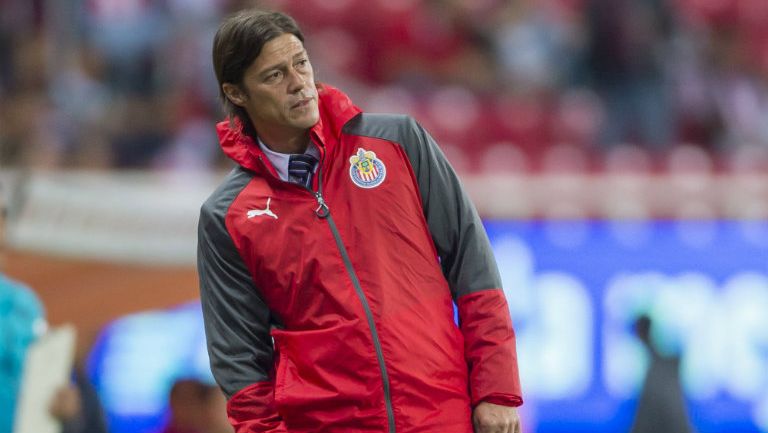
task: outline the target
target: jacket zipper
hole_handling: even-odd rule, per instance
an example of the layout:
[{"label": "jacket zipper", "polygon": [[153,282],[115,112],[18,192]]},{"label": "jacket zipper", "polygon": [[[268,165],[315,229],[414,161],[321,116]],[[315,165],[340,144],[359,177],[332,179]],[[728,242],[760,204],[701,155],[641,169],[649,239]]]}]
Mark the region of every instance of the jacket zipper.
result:
[{"label": "jacket zipper", "polygon": [[[330,209],[322,196],[322,159],[317,170],[318,177],[317,181],[318,187],[318,191],[314,192],[309,188],[303,188],[315,196],[318,206],[315,210],[315,213],[318,217],[327,221],[348,274],[355,289],[357,295],[363,307],[372,338],[382,379],[388,423],[388,433],[396,433],[393,407],[392,405],[390,384],[379,337],[370,306],[364,293],[337,227],[331,215]],[[259,157],[260,161],[265,164],[260,155]]]}]

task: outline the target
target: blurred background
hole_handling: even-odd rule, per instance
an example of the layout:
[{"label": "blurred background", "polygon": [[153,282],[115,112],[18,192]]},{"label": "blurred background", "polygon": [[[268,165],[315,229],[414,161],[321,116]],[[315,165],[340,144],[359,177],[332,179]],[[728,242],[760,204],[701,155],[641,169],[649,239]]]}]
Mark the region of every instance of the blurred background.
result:
[{"label": "blurred background", "polygon": [[[501,270],[515,325],[526,404],[522,410],[526,432],[630,432],[644,391],[680,409],[699,432],[768,432],[768,0],[316,0],[246,1],[224,0],[0,0],[0,181],[8,207],[8,242],[3,273],[30,286],[43,302],[49,324],[73,323],[78,329],[77,364],[94,387],[111,432],[157,432],[169,420],[172,387],[200,394],[197,384],[210,385],[194,268],[198,208],[231,166],[218,149],[214,125],[222,116],[210,56],[213,35],[222,16],[245,7],[258,6],[292,13],[303,28],[318,80],[344,89],[364,111],[410,113],[433,134],[460,175],[485,221]],[[654,362],[673,359],[676,367],[660,386],[650,386]],[[637,336],[637,319],[651,318],[650,345]]]}]

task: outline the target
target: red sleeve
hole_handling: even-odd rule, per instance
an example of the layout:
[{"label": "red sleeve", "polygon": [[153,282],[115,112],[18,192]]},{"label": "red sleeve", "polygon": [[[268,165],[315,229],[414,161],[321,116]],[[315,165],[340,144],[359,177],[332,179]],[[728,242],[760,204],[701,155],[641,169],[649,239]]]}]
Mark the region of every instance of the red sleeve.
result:
[{"label": "red sleeve", "polygon": [[237,433],[287,433],[284,423],[274,407],[273,382],[258,382],[239,391],[230,398],[227,404],[227,409],[229,420]]},{"label": "red sleeve", "polygon": [[479,290],[460,297],[457,301],[461,328],[465,341],[465,355],[469,367],[471,403],[473,407],[482,402],[508,406],[519,406],[523,403],[518,370],[515,343],[515,336],[505,297],[501,289]]}]

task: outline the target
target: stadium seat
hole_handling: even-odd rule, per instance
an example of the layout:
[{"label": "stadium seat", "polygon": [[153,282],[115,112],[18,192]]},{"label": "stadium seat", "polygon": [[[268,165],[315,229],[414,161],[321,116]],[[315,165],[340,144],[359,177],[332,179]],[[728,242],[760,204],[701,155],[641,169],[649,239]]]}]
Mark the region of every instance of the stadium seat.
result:
[{"label": "stadium seat", "polygon": [[530,168],[528,158],[523,152],[512,143],[506,142],[502,142],[493,144],[484,150],[479,159],[478,168],[481,174],[526,174]]},{"label": "stadium seat", "polygon": [[416,98],[405,87],[393,86],[380,87],[372,89],[366,101],[362,103],[362,107],[369,112],[382,113],[400,113],[412,115],[416,115],[418,108],[418,104]]},{"label": "stadium seat", "polygon": [[[358,41],[352,34],[338,27],[329,27],[322,30],[316,31],[307,42],[309,46],[308,50],[311,52],[320,51],[324,52],[322,56],[313,57],[312,63],[322,79],[324,70],[329,70],[333,72],[351,75],[355,73],[356,62],[362,55]],[[324,47],[332,47],[335,49],[329,50]]]},{"label": "stadium seat", "polygon": [[555,139],[567,139],[572,142],[586,144],[596,142],[603,115],[603,109],[601,101],[593,91],[579,89],[568,91],[562,95],[558,104],[556,116]]},{"label": "stadium seat", "polygon": [[667,156],[666,163],[666,167],[669,173],[673,175],[680,174],[710,174],[714,168],[714,163],[710,155],[704,150],[701,147],[689,144],[682,144],[674,147]]},{"label": "stadium seat", "polygon": [[429,117],[434,125],[438,128],[441,133],[448,133],[460,139],[469,135],[471,130],[476,124],[480,117],[480,104],[476,96],[467,89],[458,87],[448,87],[437,90],[434,94],[430,96],[427,108]]},{"label": "stadium seat", "polygon": [[626,173],[639,174],[651,171],[652,164],[650,155],[646,150],[638,146],[630,144],[622,144],[609,149],[604,153],[603,164],[603,169],[606,173],[613,174],[621,174]]},{"label": "stadium seat", "polygon": [[726,168],[729,173],[734,174],[763,174],[768,173],[768,150],[765,146],[753,145],[743,145],[732,150],[726,157]]},{"label": "stadium seat", "polygon": [[441,143],[440,147],[451,165],[459,175],[469,173],[472,169],[472,164],[465,151],[461,147],[451,143]]},{"label": "stadium seat", "polygon": [[588,169],[588,156],[584,149],[572,144],[559,144],[549,147],[542,156],[541,167],[542,171],[555,174],[560,173],[578,174],[585,173]]}]

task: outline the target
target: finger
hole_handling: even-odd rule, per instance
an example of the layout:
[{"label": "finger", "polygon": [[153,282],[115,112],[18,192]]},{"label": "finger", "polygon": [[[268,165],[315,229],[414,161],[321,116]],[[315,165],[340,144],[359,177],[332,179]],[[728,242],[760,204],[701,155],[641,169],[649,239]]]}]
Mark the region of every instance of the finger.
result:
[{"label": "finger", "polygon": [[512,433],[511,427],[512,427],[511,419],[505,417],[501,418],[502,417],[495,419],[490,423],[486,426],[486,431],[489,433]]},{"label": "finger", "polygon": [[475,429],[475,433],[497,433],[492,427],[485,424],[477,423]]},{"label": "finger", "polygon": [[503,431],[505,432],[503,433],[516,433],[515,430],[514,418],[506,424]]},{"label": "finger", "polygon": [[475,433],[507,433],[503,431],[498,429],[495,426],[480,422],[475,422],[474,429]]},{"label": "finger", "polygon": [[516,429],[516,426],[515,421],[516,417],[511,417],[507,419],[506,419],[504,424],[500,432],[507,433],[517,433],[515,429]]}]

